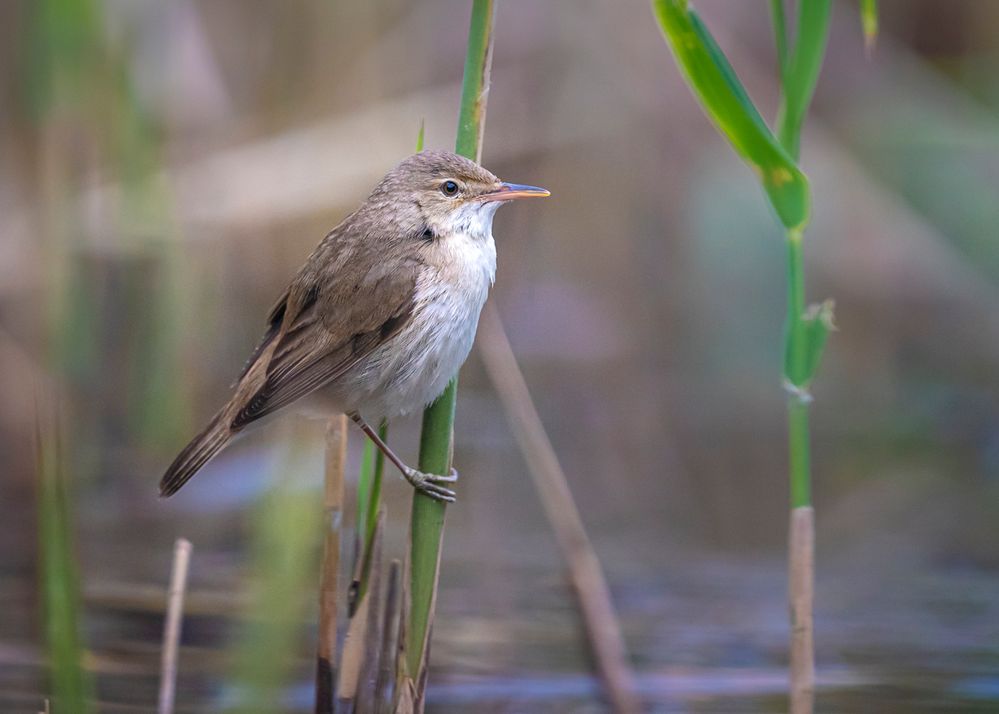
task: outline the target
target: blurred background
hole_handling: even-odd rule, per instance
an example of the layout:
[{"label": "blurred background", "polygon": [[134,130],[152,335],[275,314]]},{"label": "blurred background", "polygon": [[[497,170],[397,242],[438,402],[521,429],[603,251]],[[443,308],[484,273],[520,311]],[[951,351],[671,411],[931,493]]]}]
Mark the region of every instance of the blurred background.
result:
[{"label": "blurred background", "polygon": [[[180,711],[213,711],[226,699],[260,568],[253,554],[267,493],[290,480],[317,524],[321,513],[322,425],[288,418],[229,449],[173,500],[160,501],[156,485],[167,463],[219,405],[262,330],[265,313],[313,246],[364,198],[377,179],[412,150],[422,120],[428,148],[452,148],[469,15],[468,3],[310,0],[7,0],[0,3],[0,396],[0,710],[37,712],[47,691],[38,569],[35,431],[38,411],[61,414],[62,467],[70,487],[73,541],[82,577],[84,641],[102,712],[152,712],[157,683],[163,599],[175,537],[195,543],[177,697]],[[780,378],[785,248],[758,183],[704,118],[676,70],[646,2],[500,2],[482,163],[505,179],[548,187],[552,199],[502,210],[495,223],[500,269],[493,296],[604,565],[644,697],[655,711],[773,712],[785,709],[787,497],[783,393]],[[813,181],[815,216],[805,240],[809,299],[835,298],[838,325],[814,388],[813,451],[818,534],[816,633],[820,710],[847,712],[999,711],[999,200],[999,4],[985,0],[882,0],[878,50],[866,60],[855,1],[835,2],[828,54],[803,140],[803,166]],[[475,352],[463,371],[455,433],[460,502],[448,511],[429,696],[432,711],[601,711],[580,628],[554,541],[498,402]],[[777,87],[767,2],[701,0],[695,3],[758,104],[775,114]],[[315,634],[315,567],[296,597],[301,631],[289,644],[289,711],[309,711]],[[387,551],[403,557],[410,490],[389,471]],[[419,419],[392,424],[391,441],[408,462],[416,459]],[[352,431],[348,474],[356,476],[362,438]],[[319,526],[305,552],[318,562]]]}]

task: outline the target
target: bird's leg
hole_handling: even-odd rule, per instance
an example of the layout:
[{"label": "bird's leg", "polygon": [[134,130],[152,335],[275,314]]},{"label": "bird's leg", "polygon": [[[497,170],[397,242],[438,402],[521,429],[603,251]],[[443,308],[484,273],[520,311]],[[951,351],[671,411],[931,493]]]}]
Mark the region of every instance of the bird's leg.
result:
[{"label": "bird's leg", "polygon": [[458,476],[457,472],[453,467],[449,475],[428,474],[412,468],[406,465],[379,436],[377,432],[356,412],[348,415],[383,453],[401,472],[407,481],[417,490],[439,501],[454,502],[456,495],[454,491],[441,485],[443,483],[452,483],[456,481]]}]

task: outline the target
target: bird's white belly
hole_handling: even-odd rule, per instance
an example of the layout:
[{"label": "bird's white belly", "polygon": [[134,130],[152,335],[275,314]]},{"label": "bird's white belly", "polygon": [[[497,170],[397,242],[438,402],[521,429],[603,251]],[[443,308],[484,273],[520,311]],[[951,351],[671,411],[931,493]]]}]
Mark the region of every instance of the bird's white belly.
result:
[{"label": "bird's white belly", "polygon": [[474,340],[479,316],[495,274],[495,248],[490,234],[486,240],[467,237],[451,237],[457,260],[449,261],[449,271],[427,268],[416,283],[414,315],[403,328],[385,344],[378,348],[347,374],[333,388],[335,401],[346,411],[358,411],[367,419],[391,418],[421,409],[439,396],[467,358]]}]

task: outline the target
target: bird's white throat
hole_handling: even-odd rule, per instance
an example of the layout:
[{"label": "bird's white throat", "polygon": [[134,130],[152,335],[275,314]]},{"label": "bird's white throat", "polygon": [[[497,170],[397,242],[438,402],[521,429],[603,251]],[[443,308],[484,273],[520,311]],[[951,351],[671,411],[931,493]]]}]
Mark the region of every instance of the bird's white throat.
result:
[{"label": "bird's white throat", "polygon": [[497,201],[485,202],[469,201],[458,207],[449,214],[441,227],[444,235],[454,235],[463,234],[473,238],[485,240],[492,238],[492,224],[495,214],[501,203]]}]

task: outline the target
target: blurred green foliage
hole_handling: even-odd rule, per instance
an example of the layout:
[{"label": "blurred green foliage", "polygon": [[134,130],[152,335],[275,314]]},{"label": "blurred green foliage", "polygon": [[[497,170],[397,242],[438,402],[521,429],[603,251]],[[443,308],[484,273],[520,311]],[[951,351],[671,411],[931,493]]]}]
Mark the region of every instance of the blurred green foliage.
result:
[{"label": "blurred green foliage", "polygon": [[83,665],[84,653],[80,630],[81,612],[79,572],[72,536],[73,520],[57,429],[54,425],[44,427],[36,422],[38,511],[42,611],[52,691],[54,695],[54,711],[78,712],[82,714],[93,711],[93,684]]},{"label": "blurred green foliage", "polygon": [[254,511],[251,523],[252,542],[251,547],[252,569],[249,603],[240,632],[232,647],[232,698],[224,703],[226,708],[235,711],[269,713],[285,709],[282,700],[292,679],[304,623],[318,586],[316,566],[319,561],[322,513],[321,506],[302,471],[302,463],[293,456],[299,445],[293,444],[274,469],[275,483]]}]

